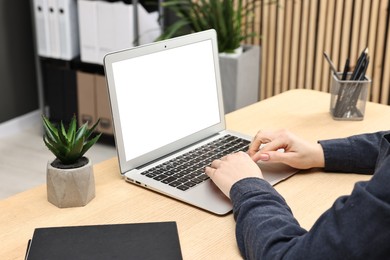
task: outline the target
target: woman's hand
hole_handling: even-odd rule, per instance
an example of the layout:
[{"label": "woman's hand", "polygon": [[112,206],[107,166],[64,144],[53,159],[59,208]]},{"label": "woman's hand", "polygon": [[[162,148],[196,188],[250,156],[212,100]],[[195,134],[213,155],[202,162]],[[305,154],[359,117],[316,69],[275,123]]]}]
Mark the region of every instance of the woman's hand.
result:
[{"label": "woman's hand", "polygon": [[[259,131],[255,137],[249,148],[248,153],[240,152],[225,156],[218,160],[214,160],[209,167],[206,167],[205,172],[211,179],[222,191],[228,198],[231,187],[237,182],[242,179],[250,177],[263,178],[262,173],[256,162],[260,160],[266,162],[278,162],[283,163],[298,169],[306,169],[316,167],[324,167],[324,157],[321,145],[317,143],[310,143],[285,130],[274,131],[276,132],[266,131]],[[280,151],[282,149],[285,151]]]},{"label": "woman's hand", "polygon": [[232,154],[225,156],[218,160],[215,160],[212,162],[210,167],[206,167],[205,172],[226,196],[230,198],[229,194],[231,188],[233,184],[244,178],[253,177],[263,178],[261,171],[257,164],[253,161],[247,153],[243,152],[237,152],[239,153]]},{"label": "woman's hand", "polygon": [[[324,154],[321,145],[317,143],[310,143],[286,130],[280,130],[278,131],[259,131],[255,137],[249,148],[248,153],[255,162],[259,161],[259,160],[267,162],[280,162],[298,169],[307,169],[317,167],[324,167]],[[285,151],[280,151],[281,148]]]}]

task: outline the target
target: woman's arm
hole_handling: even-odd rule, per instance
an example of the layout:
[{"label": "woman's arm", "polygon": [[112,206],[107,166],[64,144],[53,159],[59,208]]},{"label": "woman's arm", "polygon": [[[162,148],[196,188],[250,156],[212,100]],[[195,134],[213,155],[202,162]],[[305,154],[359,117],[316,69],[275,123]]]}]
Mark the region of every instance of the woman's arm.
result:
[{"label": "woman's arm", "polygon": [[[206,167],[206,173],[226,195],[230,197],[233,203],[233,211],[236,222],[236,238],[241,253],[247,259],[386,259],[390,254],[390,248],[387,243],[390,239],[390,147],[389,143],[390,137],[382,138],[384,132],[320,142],[325,169],[335,171],[353,171],[365,173],[374,169],[378,156],[380,161],[376,166],[376,171],[372,179],[368,182],[361,182],[356,184],[351,195],[341,197],[319,218],[311,229],[307,231],[300,226],[285,201],[271,185],[263,179],[261,171],[253,160],[257,155],[271,161],[276,158],[291,163],[295,159],[304,159],[310,156],[313,146],[301,142],[299,138],[284,138],[282,142],[277,143],[274,139],[266,142],[268,148],[273,147],[269,152],[264,149],[256,150],[256,144],[251,146],[252,152],[252,158],[242,152],[226,156],[218,160],[213,161],[210,167]],[[277,152],[274,148],[285,148],[285,153]],[[292,136],[288,133],[279,137]],[[304,163],[294,162],[300,165],[308,165]],[[317,158],[310,163],[318,162]]]},{"label": "woman's arm", "polygon": [[381,141],[383,137],[387,132],[378,132],[374,133],[357,135],[346,138],[319,141],[323,149],[325,161],[325,171],[352,172],[366,174],[373,174],[378,156]]},{"label": "woman's arm", "polygon": [[[357,173],[372,174],[377,160],[381,138],[388,132],[378,132],[374,133],[357,135],[346,138],[319,141],[318,143],[310,143],[288,131],[284,130],[278,131],[259,131],[250,146],[248,153],[254,161],[260,160],[266,162],[280,162],[299,169],[305,169],[317,167],[324,167],[325,171],[353,172]],[[279,150],[281,149],[285,150],[282,154]]]},{"label": "woman's arm", "polygon": [[388,172],[381,176],[382,180],[375,183],[360,182],[356,184],[350,196],[344,196],[337,199],[330,209],[325,212],[315,223],[312,228],[308,231],[300,227],[283,198],[266,181],[256,178],[249,178],[242,180],[234,185],[231,190],[230,196],[233,202],[233,210],[236,221],[236,238],[241,253],[245,259],[370,259],[387,259],[390,254],[390,248],[388,244],[390,237],[390,197],[383,198],[372,191],[387,187],[390,180]]}]

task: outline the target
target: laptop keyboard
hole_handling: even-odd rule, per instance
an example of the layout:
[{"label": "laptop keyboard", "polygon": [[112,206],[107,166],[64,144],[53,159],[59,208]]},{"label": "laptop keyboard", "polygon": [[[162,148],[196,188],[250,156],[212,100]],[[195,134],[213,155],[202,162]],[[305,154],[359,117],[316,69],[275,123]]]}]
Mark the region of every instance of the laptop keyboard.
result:
[{"label": "laptop keyboard", "polygon": [[154,179],[183,191],[190,189],[203,182],[209,178],[204,172],[206,166],[210,165],[213,160],[218,159],[226,155],[240,151],[247,152],[250,142],[250,141],[231,135],[225,135],[225,136],[177,157],[150,169],[142,173],[141,174]]}]

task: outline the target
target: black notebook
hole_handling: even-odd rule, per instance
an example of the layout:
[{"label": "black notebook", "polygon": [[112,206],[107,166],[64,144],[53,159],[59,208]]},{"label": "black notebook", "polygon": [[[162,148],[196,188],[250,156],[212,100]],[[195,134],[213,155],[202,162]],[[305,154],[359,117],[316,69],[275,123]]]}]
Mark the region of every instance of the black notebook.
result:
[{"label": "black notebook", "polygon": [[92,259],[96,260],[103,259],[167,259],[171,260],[178,259],[182,259],[182,257],[176,223],[174,222],[157,222],[155,223],[125,224],[64,227],[59,227],[39,228],[35,229],[33,236],[29,244],[26,255],[26,260],[38,260],[53,259],[57,260],[66,259]]}]

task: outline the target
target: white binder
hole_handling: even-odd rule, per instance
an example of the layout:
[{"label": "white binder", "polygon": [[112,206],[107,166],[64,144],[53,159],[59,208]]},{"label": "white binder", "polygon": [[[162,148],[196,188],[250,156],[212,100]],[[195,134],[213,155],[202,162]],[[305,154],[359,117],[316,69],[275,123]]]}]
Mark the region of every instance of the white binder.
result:
[{"label": "white binder", "polygon": [[97,30],[97,1],[78,0],[78,14],[79,26],[80,48],[80,53],[81,61],[89,63],[97,63],[98,59],[98,49],[97,45],[98,41]]},{"label": "white binder", "polygon": [[158,21],[158,12],[154,12],[150,13],[140,4],[138,4],[138,13],[139,35],[139,43],[140,45],[150,43],[156,40],[156,39],[160,34],[161,33],[160,28]]},{"label": "white binder", "polygon": [[103,64],[103,59],[106,54],[115,50],[115,41],[114,14],[114,4],[109,2],[99,1],[97,3],[97,16],[98,20],[97,22],[98,34],[97,32],[98,38],[97,44],[98,48],[98,52],[97,63],[99,64]]},{"label": "white binder", "polygon": [[79,43],[78,20],[77,9],[77,4],[76,0],[58,0],[58,18],[59,28],[60,50],[60,58],[64,60],[70,60],[77,56],[80,52]]},{"label": "white binder", "polygon": [[50,56],[53,58],[60,58],[60,35],[58,19],[58,13],[57,0],[47,0],[48,10],[48,20],[49,28],[50,50]]},{"label": "white binder", "polygon": [[115,2],[114,5],[114,19],[115,41],[115,49],[118,50],[130,48],[134,46],[133,40],[134,42],[133,11],[133,5],[129,4],[125,4],[124,2]]},{"label": "white binder", "polygon": [[50,57],[50,43],[49,32],[48,15],[48,11],[47,0],[35,0],[33,1],[34,7],[34,14],[36,37],[37,41],[38,55],[45,57]]}]

